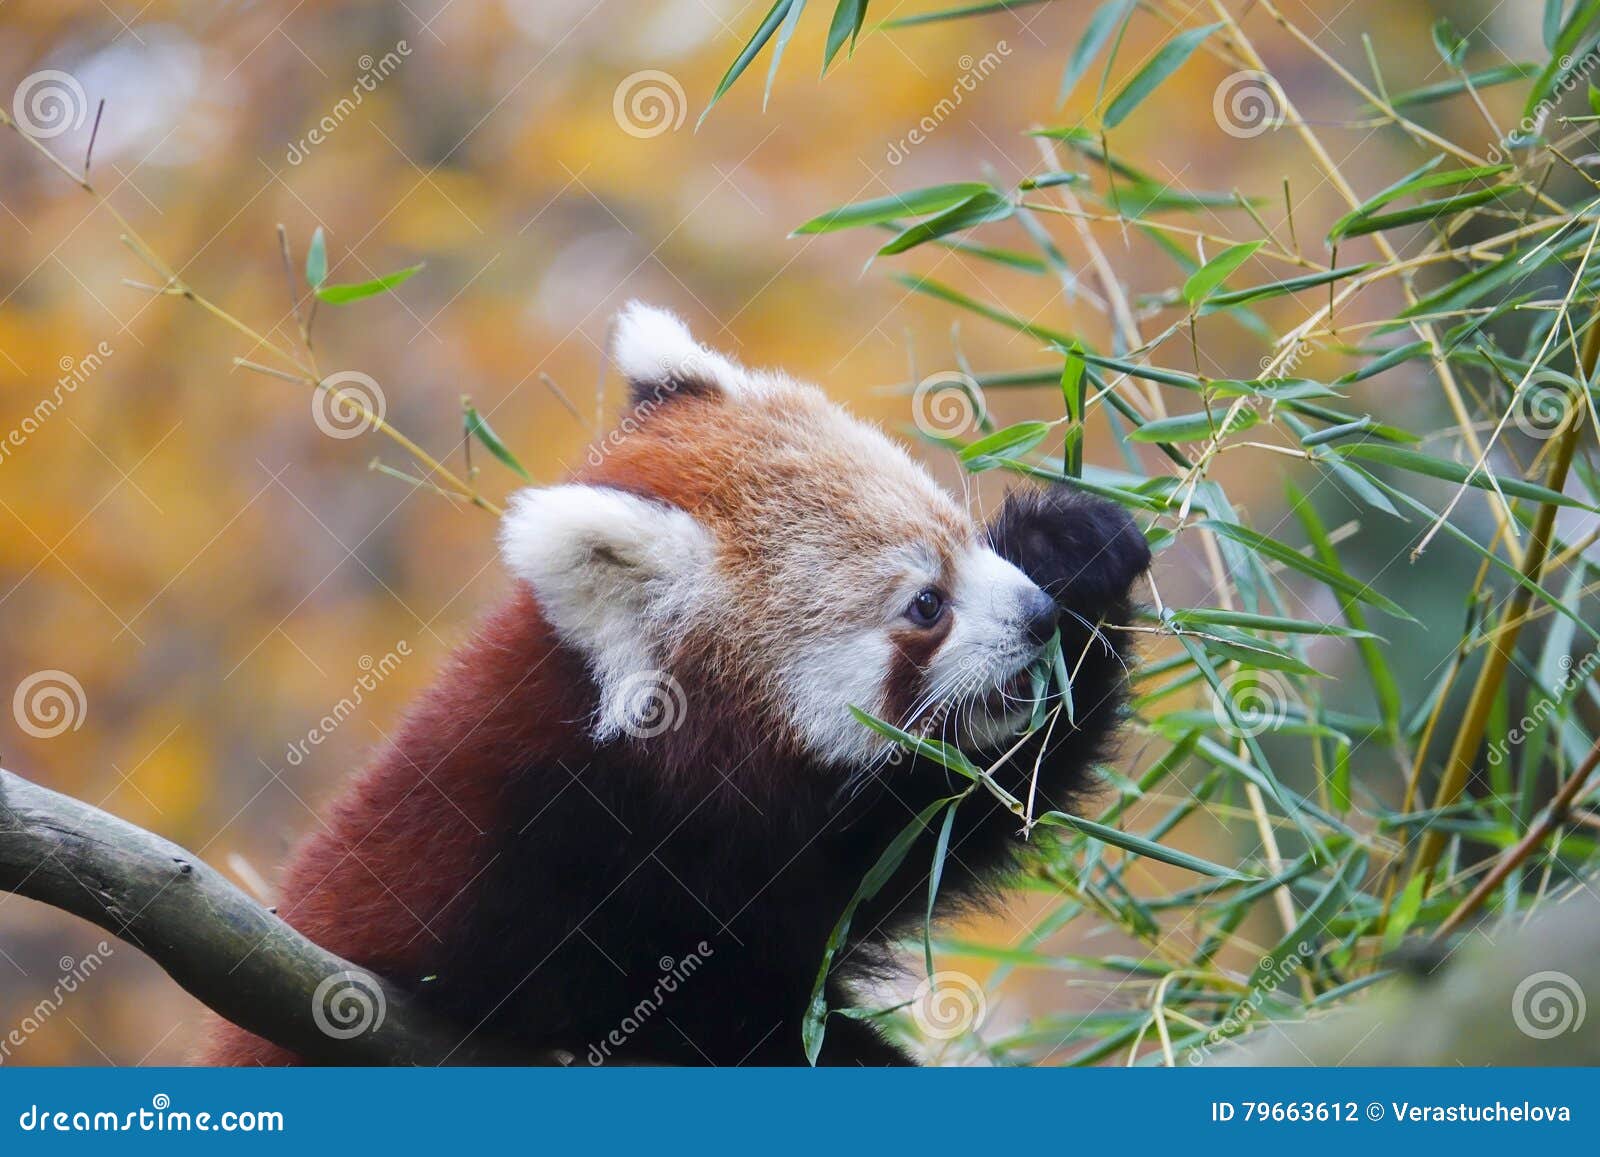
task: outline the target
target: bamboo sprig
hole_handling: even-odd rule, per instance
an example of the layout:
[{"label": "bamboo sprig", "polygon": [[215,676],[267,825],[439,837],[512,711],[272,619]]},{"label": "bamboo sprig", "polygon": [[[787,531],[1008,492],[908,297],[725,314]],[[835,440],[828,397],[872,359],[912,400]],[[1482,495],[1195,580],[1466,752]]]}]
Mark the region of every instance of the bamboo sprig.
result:
[{"label": "bamboo sprig", "polygon": [[[331,388],[316,370],[306,326],[302,325],[308,356],[306,361],[200,293],[182,277],[179,271],[161,258],[116,207],[90,180],[87,167],[81,172],[74,169],[37,138],[23,130],[5,108],[0,108],[0,126],[9,128],[104,209],[118,226],[123,243],[163,281],[154,289],[161,294],[182,297],[252,342],[252,348],[265,348],[291,368],[273,374],[325,392]],[[347,393],[343,398],[357,410],[370,429],[389,438],[411,455],[428,474],[436,476],[443,487],[497,517],[502,509],[420,447],[416,442]],[[259,364],[237,359],[236,364],[255,370],[263,369]]]}]

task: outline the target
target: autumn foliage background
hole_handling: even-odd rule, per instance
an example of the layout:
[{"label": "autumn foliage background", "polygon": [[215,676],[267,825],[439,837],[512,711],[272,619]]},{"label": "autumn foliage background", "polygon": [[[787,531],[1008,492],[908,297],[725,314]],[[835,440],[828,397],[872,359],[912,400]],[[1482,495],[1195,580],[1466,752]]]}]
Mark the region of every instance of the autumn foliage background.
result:
[{"label": "autumn foliage background", "polygon": [[[1056,2],[969,22],[864,35],[853,60],[818,82],[824,20],[803,21],[763,112],[764,62],[695,129],[713,86],[766,8],[743,0],[231,4],[13,0],[0,9],[0,94],[41,68],[67,70],[105,110],[93,157],[93,180],[188,282],[288,345],[296,339],[274,228],[282,222],[298,257],[318,225],[325,230],[333,280],[355,281],[420,261],[427,267],[393,295],[319,314],[316,338],[324,371],[359,370],[380,384],[390,419],[454,468],[461,467],[461,396],[467,393],[541,482],[559,480],[621,398],[601,359],[610,314],[635,296],[680,310],[704,339],[751,363],[781,365],[891,426],[909,422],[906,398],[877,389],[955,366],[949,312],[864,266],[873,236],[789,237],[795,225],[834,205],[991,171],[1006,184],[1040,169],[1039,145],[1017,126],[1074,123],[1093,91],[1055,108],[1056,82],[1089,6]],[[0,433],[16,428],[102,342],[112,351],[46,422],[0,459],[0,692],[45,668],[70,672],[86,690],[82,726],[46,740],[23,733],[0,711],[0,753],[7,766],[185,844],[251,887],[266,879],[342,776],[394,727],[400,709],[507,583],[494,562],[492,518],[366,469],[373,458],[405,466],[387,442],[330,438],[313,422],[309,391],[233,367],[250,343],[185,302],[123,285],[148,276],[93,201],[9,133],[0,142]],[[1286,134],[1240,150],[1220,132],[1211,108],[1223,65],[1200,55],[1117,132],[1122,149],[1186,188],[1275,190],[1289,177],[1310,239],[1345,208]],[[13,1063],[173,1063],[187,1056],[202,1010],[133,949],[118,947],[97,978],[30,1039]],[[1539,57],[1536,0],[1490,4],[1358,1],[1284,6],[1336,56],[1355,61],[1367,30],[1385,67],[1419,85],[1444,75],[1427,30],[1442,12],[1509,60]],[[0,895],[0,1028],[20,1018],[103,934],[31,901]],[[999,286],[1013,311],[1100,340],[1106,322],[1054,283],[929,250],[919,269],[974,292]],[[651,136],[627,132],[613,105],[620,84],[643,69],[666,72],[685,94],[682,123]],[[1333,126],[1325,131],[1343,169],[1370,189],[1416,164],[1401,136]],[[1298,52],[1273,69],[1310,120],[1350,121],[1350,94]],[[327,739],[296,764],[287,754],[377,661],[403,643],[410,654]],[[968,320],[959,348],[987,369],[1037,365],[1038,340]],[[1002,61],[920,145],[902,142],[983,54],[1005,44]],[[303,143],[371,64],[404,43],[402,63],[318,144]],[[1062,974],[1013,975],[1000,1016],[1071,1003]],[[1126,281],[1152,291],[1171,286],[1170,268],[1141,282],[1150,244],[1110,230],[1101,237]],[[1248,505],[1281,503],[1279,478],[1218,464],[1232,497]],[[1403,392],[1406,368],[1385,380],[1395,416],[1426,432],[1438,391]],[[1204,602],[1201,567],[1174,551],[1161,565],[1168,600]],[[1251,377],[1264,350],[1242,336],[1207,346],[1236,376]],[[1411,677],[1437,662],[1421,627],[1394,660]],[[1430,113],[1449,136],[1483,134],[1469,103]],[[498,498],[516,482],[478,451],[483,489]],[[77,164],[89,137],[88,124],[50,143]],[[1131,29],[1128,62],[1156,43],[1154,20]],[[990,398],[1000,423],[1027,412],[1020,398]],[[1251,25],[1265,54],[1286,48],[1272,26]],[[1162,871],[1137,864],[1129,880],[1159,890]],[[1289,298],[1262,306],[1275,319],[1304,313]],[[879,20],[941,5],[915,2],[872,13]],[[957,478],[946,453],[928,451],[942,478]],[[577,407],[576,419],[542,380],[546,374]]]}]

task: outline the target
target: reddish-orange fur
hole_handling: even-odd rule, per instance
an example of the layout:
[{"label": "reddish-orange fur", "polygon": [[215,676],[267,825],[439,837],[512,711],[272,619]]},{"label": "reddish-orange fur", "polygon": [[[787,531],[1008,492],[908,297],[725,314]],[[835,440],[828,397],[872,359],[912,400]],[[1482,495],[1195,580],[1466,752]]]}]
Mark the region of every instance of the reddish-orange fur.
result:
[{"label": "reddish-orange fur", "polygon": [[[285,870],[279,913],[291,926],[330,951],[397,980],[415,981],[418,960],[434,940],[448,936],[469,884],[492,853],[487,838],[504,785],[483,770],[506,766],[509,759],[558,759],[571,741],[572,723],[587,715],[586,678],[571,653],[558,647],[530,592],[522,586],[483,626],[476,637],[452,660],[457,670],[441,680],[413,706],[395,740],[343,789],[325,816],[323,828],[302,842]],[[200,1061],[212,1065],[290,1064],[294,1055],[226,1022],[216,1022]]]}]

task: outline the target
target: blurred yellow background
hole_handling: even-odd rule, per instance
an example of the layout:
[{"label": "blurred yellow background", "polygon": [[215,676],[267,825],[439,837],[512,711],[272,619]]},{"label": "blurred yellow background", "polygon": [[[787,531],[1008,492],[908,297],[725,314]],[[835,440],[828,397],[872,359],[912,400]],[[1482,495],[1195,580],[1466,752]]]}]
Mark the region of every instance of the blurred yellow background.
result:
[{"label": "blurred yellow background", "polygon": [[[358,371],[378,383],[389,419],[460,473],[460,398],[467,393],[540,482],[561,478],[620,396],[614,379],[601,391],[606,324],[618,305],[635,296],[679,310],[702,338],[753,364],[780,365],[896,428],[909,421],[906,401],[879,388],[955,366],[956,345],[983,370],[1041,365],[1038,340],[954,315],[890,280],[892,269],[915,269],[1101,342],[1105,318],[1053,282],[931,249],[864,269],[873,236],[788,237],[798,223],[844,202],[987,173],[1003,187],[1044,167],[1028,125],[1072,124],[1088,112],[1092,82],[1057,111],[1055,88],[1090,6],[1061,0],[975,20],[864,34],[854,58],[818,79],[827,12],[806,12],[763,110],[764,55],[696,130],[710,93],[767,8],[747,0],[235,3],[11,0],[0,11],[0,98],[40,70],[61,70],[82,88],[87,116],[46,143],[76,169],[104,99],[90,179],[198,290],[288,347],[297,341],[274,228],[283,223],[299,263],[315,227],[325,228],[332,281],[358,281],[421,261],[426,268],[392,295],[319,312],[314,331],[323,372]],[[492,518],[366,468],[410,465],[387,440],[324,434],[305,388],[233,367],[234,357],[271,360],[193,304],[124,285],[150,279],[109,215],[12,132],[0,132],[0,439],[0,646],[0,694],[51,671],[83,689],[72,727],[51,736],[0,713],[4,766],[160,832],[258,889],[343,775],[393,728],[402,706],[507,584],[493,560]],[[1202,54],[1117,133],[1122,150],[1185,187],[1278,195],[1286,175],[1296,189],[1301,237],[1315,238],[1342,207],[1288,133],[1242,142],[1219,133],[1211,100],[1226,67]],[[17,1063],[179,1063],[193,1046],[200,1008],[135,950],[117,946],[92,979],[3,1059]],[[1367,30],[1387,72],[1413,86],[1444,78],[1426,30],[1442,10],[1476,34],[1483,66],[1537,55],[1538,0],[1448,5],[1412,0],[1286,5],[1328,52],[1355,68]],[[98,930],[29,901],[0,895],[0,1035],[18,1023],[105,937]],[[1256,13],[1246,23],[1309,119],[1353,119],[1349,92]],[[1326,134],[1365,193],[1417,162],[1401,137],[1334,126]],[[1142,292],[1171,288],[1172,269],[1110,229],[1100,235],[1125,279]],[[1123,71],[1157,44],[1160,20],[1135,19]],[[498,499],[516,480],[479,450],[480,485]],[[318,721],[365,680],[358,711],[329,731]],[[1064,1005],[1060,977],[1045,977],[1018,1001]],[[1248,377],[1264,349],[1240,333],[1234,372]],[[943,3],[873,4],[872,21],[943,7]],[[1027,412],[1026,397],[991,397],[1001,422]],[[1075,269],[1085,256],[1068,227],[1051,224]],[[993,242],[1027,249],[1027,236],[1009,222]],[[1091,440],[1088,457],[1114,466],[1112,452]],[[1470,124],[1464,102],[1434,115]],[[954,481],[948,454],[932,454],[937,471]]]}]

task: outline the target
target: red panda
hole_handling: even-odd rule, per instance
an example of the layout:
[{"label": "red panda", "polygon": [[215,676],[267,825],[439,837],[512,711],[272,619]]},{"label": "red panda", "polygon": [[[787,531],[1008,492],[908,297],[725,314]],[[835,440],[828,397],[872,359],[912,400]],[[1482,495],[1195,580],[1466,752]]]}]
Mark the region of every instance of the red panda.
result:
[{"label": "red panda", "polygon": [[[1073,672],[1074,722],[1028,738],[995,775],[1019,794],[1037,773],[1037,810],[1071,807],[1086,790],[1123,708],[1131,586],[1151,561],[1146,541],[1121,508],[1061,486],[1013,492],[985,526],[973,521],[900,446],[803,383],[746,368],[698,344],[673,315],[634,304],[619,317],[612,354],[631,387],[633,410],[568,483],[514,495],[498,540],[515,588],[409,712],[392,743],[352,780],[287,866],[279,912],[307,937],[408,989],[472,1040],[500,1042],[532,1055],[675,1064],[804,1064],[801,1026],[829,934],[866,874],[913,815],[951,792],[950,774],[861,725],[851,708],[948,741],[990,763],[1015,746],[1027,716],[1027,670],[1058,631]],[[923,920],[935,832],[927,832],[889,883],[857,911],[826,988],[831,1006],[893,966],[896,940]],[[958,809],[940,892],[940,911],[991,893],[1023,849],[1016,818],[980,791]],[[861,1019],[831,1019],[819,1061],[838,1064],[907,1064],[912,1060]],[[224,1023],[202,1057],[210,1064],[293,1064],[296,1056]],[[665,973],[674,978],[670,997],[651,1002]]]}]

